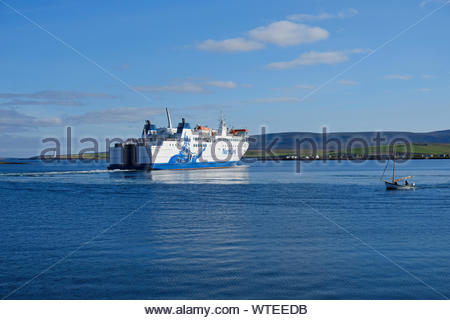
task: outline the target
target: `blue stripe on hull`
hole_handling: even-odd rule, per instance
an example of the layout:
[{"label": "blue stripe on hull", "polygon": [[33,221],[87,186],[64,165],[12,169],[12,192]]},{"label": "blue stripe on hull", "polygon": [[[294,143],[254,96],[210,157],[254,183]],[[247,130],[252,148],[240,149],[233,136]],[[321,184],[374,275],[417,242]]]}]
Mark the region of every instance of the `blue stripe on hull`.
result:
[{"label": "blue stripe on hull", "polygon": [[187,163],[183,164],[183,163],[172,164],[160,163],[156,163],[152,165],[152,170],[160,170],[181,169],[200,169],[213,168],[230,167],[236,165],[237,161],[233,161],[231,162],[207,162]]}]

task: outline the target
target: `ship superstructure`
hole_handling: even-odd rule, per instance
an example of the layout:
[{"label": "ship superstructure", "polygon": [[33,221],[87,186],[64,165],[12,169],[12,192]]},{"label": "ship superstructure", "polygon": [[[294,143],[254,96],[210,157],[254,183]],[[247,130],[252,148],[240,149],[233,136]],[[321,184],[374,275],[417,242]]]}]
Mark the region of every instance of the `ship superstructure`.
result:
[{"label": "ship superstructure", "polygon": [[229,129],[222,115],[217,131],[197,124],[194,128],[184,119],[173,129],[169,111],[166,107],[168,123],[167,127],[158,128],[147,119],[140,139],[130,139],[123,143],[119,143],[110,148],[110,164],[108,169],[125,169],[148,170],[216,168],[234,166],[239,161],[248,149],[248,129]]}]

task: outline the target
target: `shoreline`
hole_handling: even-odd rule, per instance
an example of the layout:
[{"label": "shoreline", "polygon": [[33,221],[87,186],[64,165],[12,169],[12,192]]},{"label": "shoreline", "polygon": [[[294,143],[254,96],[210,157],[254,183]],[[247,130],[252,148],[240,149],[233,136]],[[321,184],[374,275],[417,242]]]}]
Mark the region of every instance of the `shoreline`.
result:
[{"label": "shoreline", "polygon": [[[299,158],[292,156],[268,157],[244,157],[240,160],[245,159],[256,159],[259,161],[306,161],[310,162],[317,161],[381,161],[392,160],[392,157],[380,157],[376,156],[370,157],[372,156],[366,157],[343,157],[321,158],[322,157],[316,158],[309,158],[303,157]],[[450,157],[441,157],[437,156],[435,157],[409,157],[404,159],[402,158],[396,158],[400,161],[415,160],[450,160]]]},{"label": "shoreline", "polygon": [[25,162],[21,162],[7,161],[0,161],[0,165],[16,164],[29,164]]}]

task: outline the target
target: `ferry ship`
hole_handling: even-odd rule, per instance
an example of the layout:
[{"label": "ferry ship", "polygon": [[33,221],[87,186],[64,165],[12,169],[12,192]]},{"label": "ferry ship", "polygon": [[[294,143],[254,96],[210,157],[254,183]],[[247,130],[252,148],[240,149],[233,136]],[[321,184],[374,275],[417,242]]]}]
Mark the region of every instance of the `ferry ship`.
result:
[{"label": "ferry ship", "polygon": [[148,170],[181,169],[222,168],[235,166],[248,149],[248,129],[229,129],[222,116],[217,130],[200,125],[193,127],[183,118],[176,128],[173,128],[169,111],[166,107],[168,127],[157,128],[150,120],[146,120],[140,139],[129,139],[123,143],[118,143],[109,149],[110,161],[108,169],[113,170],[117,169]]}]

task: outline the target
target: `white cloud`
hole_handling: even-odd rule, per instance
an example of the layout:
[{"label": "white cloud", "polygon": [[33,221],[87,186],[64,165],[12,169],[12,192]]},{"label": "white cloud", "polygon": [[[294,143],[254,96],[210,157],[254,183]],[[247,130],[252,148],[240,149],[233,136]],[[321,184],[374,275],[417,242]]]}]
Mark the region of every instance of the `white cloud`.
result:
[{"label": "white cloud", "polygon": [[262,42],[274,44],[280,46],[287,46],[305,43],[310,43],[322,40],[328,38],[329,34],[326,30],[319,27],[313,27],[301,24],[297,24],[289,21],[278,21],[266,26],[259,27],[252,30],[248,33],[251,38]]},{"label": "white cloud", "polygon": [[417,89],[419,92],[429,92],[432,90],[429,88],[421,88]]},{"label": "white cloud", "polygon": [[48,105],[69,106],[80,106],[85,104],[86,103],[76,100],[56,100],[26,99],[15,99],[15,98],[7,101],[1,102],[0,101],[0,106],[42,106]]},{"label": "white cloud", "polygon": [[350,86],[358,84],[356,81],[350,80],[338,80],[337,83],[341,85],[348,86]]},{"label": "white cloud", "polygon": [[425,79],[430,79],[436,77],[434,76],[429,74],[425,74],[421,76]]},{"label": "white cloud", "polygon": [[386,79],[401,80],[408,80],[412,79],[412,75],[408,74],[392,74],[390,75],[386,75],[385,77]]},{"label": "white cloud", "polygon": [[40,118],[26,114],[25,114],[14,109],[0,109],[0,131],[5,132],[17,132],[26,131],[32,129],[36,129],[42,127],[57,127],[62,125],[63,121],[59,118],[56,117],[52,118]]},{"label": "white cloud", "polygon": [[320,52],[312,51],[305,53],[301,55],[297,58],[293,60],[270,63],[268,66],[271,69],[288,69],[303,66],[323,64],[335,64],[344,62],[349,60],[349,54],[359,52],[359,48],[357,51],[353,50],[349,51],[340,51]]},{"label": "white cloud", "polygon": [[237,84],[235,82],[231,81],[210,81],[205,83],[210,86],[222,88],[226,88],[230,89],[238,87],[237,86]]},{"label": "white cloud", "polygon": [[65,100],[87,98],[114,98],[114,96],[107,94],[103,93],[91,92],[67,91],[61,90],[45,90],[32,93],[0,93],[0,98],[25,98],[44,99],[48,100],[52,99],[57,100]]},{"label": "white cloud", "polygon": [[284,20],[275,22],[267,26],[261,26],[249,31],[246,33],[247,37],[243,37],[231,38],[223,40],[215,40],[209,39],[197,45],[197,48],[201,50],[225,52],[241,52],[258,50],[264,48],[266,43],[278,45],[283,47],[305,43],[310,43],[326,39],[329,35],[328,31],[319,27],[313,27]]},{"label": "white cloud", "polygon": [[81,125],[96,125],[102,123],[122,123],[143,121],[141,120],[165,113],[162,108],[143,107],[139,108],[135,107],[123,107],[121,108],[113,108],[83,113],[78,115],[74,115],[59,117],[40,117],[20,112],[14,109],[0,109],[0,132],[21,132],[33,130],[46,127],[62,127],[70,124]]},{"label": "white cloud", "polygon": [[335,18],[335,15],[327,13],[322,13],[320,14],[315,15],[309,14],[294,14],[287,17],[287,19],[295,21],[320,21]]},{"label": "white cloud", "polygon": [[184,108],[187,109],[191,111],[197,111],[214,110],[218,110],[218,111],[226,109],[233,108],[233,106],[229,105],[222,104],[206,103],[208,104],[191,105]]},{"label": "white cloud", "polygon": [[358,14],[358,10],[351,8],[344,10],[337,12],[339,13],[332,14],[324,12],[316,15],[308,14],[296,14],[288,16],[289,21],[290,20],[297,21],[319,21],[337,18],[348,18],[354,16]]},{"label": "white cloud", "polygon": [[[174,85],[148,86],[136,86],[135,89],[140,91],[147,92],[165,92],[188,93],[203,93],[210,92],[207,87],[212,87],[230,89],[237,88],[238,84],[233,81],[211,80],[209,81],[191,81],[173,84]],[[241,87],[249,87],[252,85],[246,84],[242,84]],[[198,79],[204,79],[203,77]]]},{"label": "white cloud", "polygon": [[248,83],[246,84],[242,84],[239,86],[246,88],[252,88],[253,86],[253,85]]},{"label": "white cloud", "polygon": [[294,97],[269,97],[265,98],[261,98],[255,99],[251,102],[258,103],[268,103],[266,104],[275,103],[298,103],[302,101],[300,98]]},{"label": "white cloud", "polygon": [[6,92],[0,93],[0,102],[0,106],[26,106],[24,105],[33,106],[49,105],[70,106],[80,106],[85,104],[84,100],[95,99],[107,99],[116,98],[113,96],[105,93],[89,92],[67,91],[61,90],[45,90],[31,93],[16,93]]},{"label": "white cloud", "polygon": [[419,6],[422,7],[424,7],[430,3],[439,3],[443,4],[449,1],[447,0],[425,0],[421,2],[420,2]]},{"label": "white cloud", "polygon": [[302,84],[298,84],[300,85],[295,85],[294,88],[303,89],[314,89],[317,87],[313,85]]},{"label": "white cloud", "polygon": [[172,85],[158,86],[139,86],[135,87],[136,90],[144,92],[165,92],[188,93],[203,93],[207,91],[205,88],[198,84],[190,82],[184,82],[184,83]]},{"label": "white cloud", "polygon": [[337,15],[338,18],[346,18],[354,16],[358,14],[359,13],[357,9],[351,8],[344,10],[339,12]]},{"label": "white cloud", "polygon": [[264,44],[256,41],[247,39],[241,37],[239,38],[234,38],[222,40],[218,41],[210,39],[203,42],[197,45],[197,49],[208,51],[233,52],[243,52],[257,50],[263,48]]},{"label": "white cloud", "polygon": [[162,114],[165,111],[161,108],[154,108],[148,107],[144,108],[130,107],[124,107],[120,108],[114,108],[106,109],[95,111],[88,112],[80,115],[75,115],[66,117],[65,120],[66,121],[73,124],[97,124],[101,122],[103,123],[124,122],[136,122],[145,119],[153,117],[153,116]]}]

